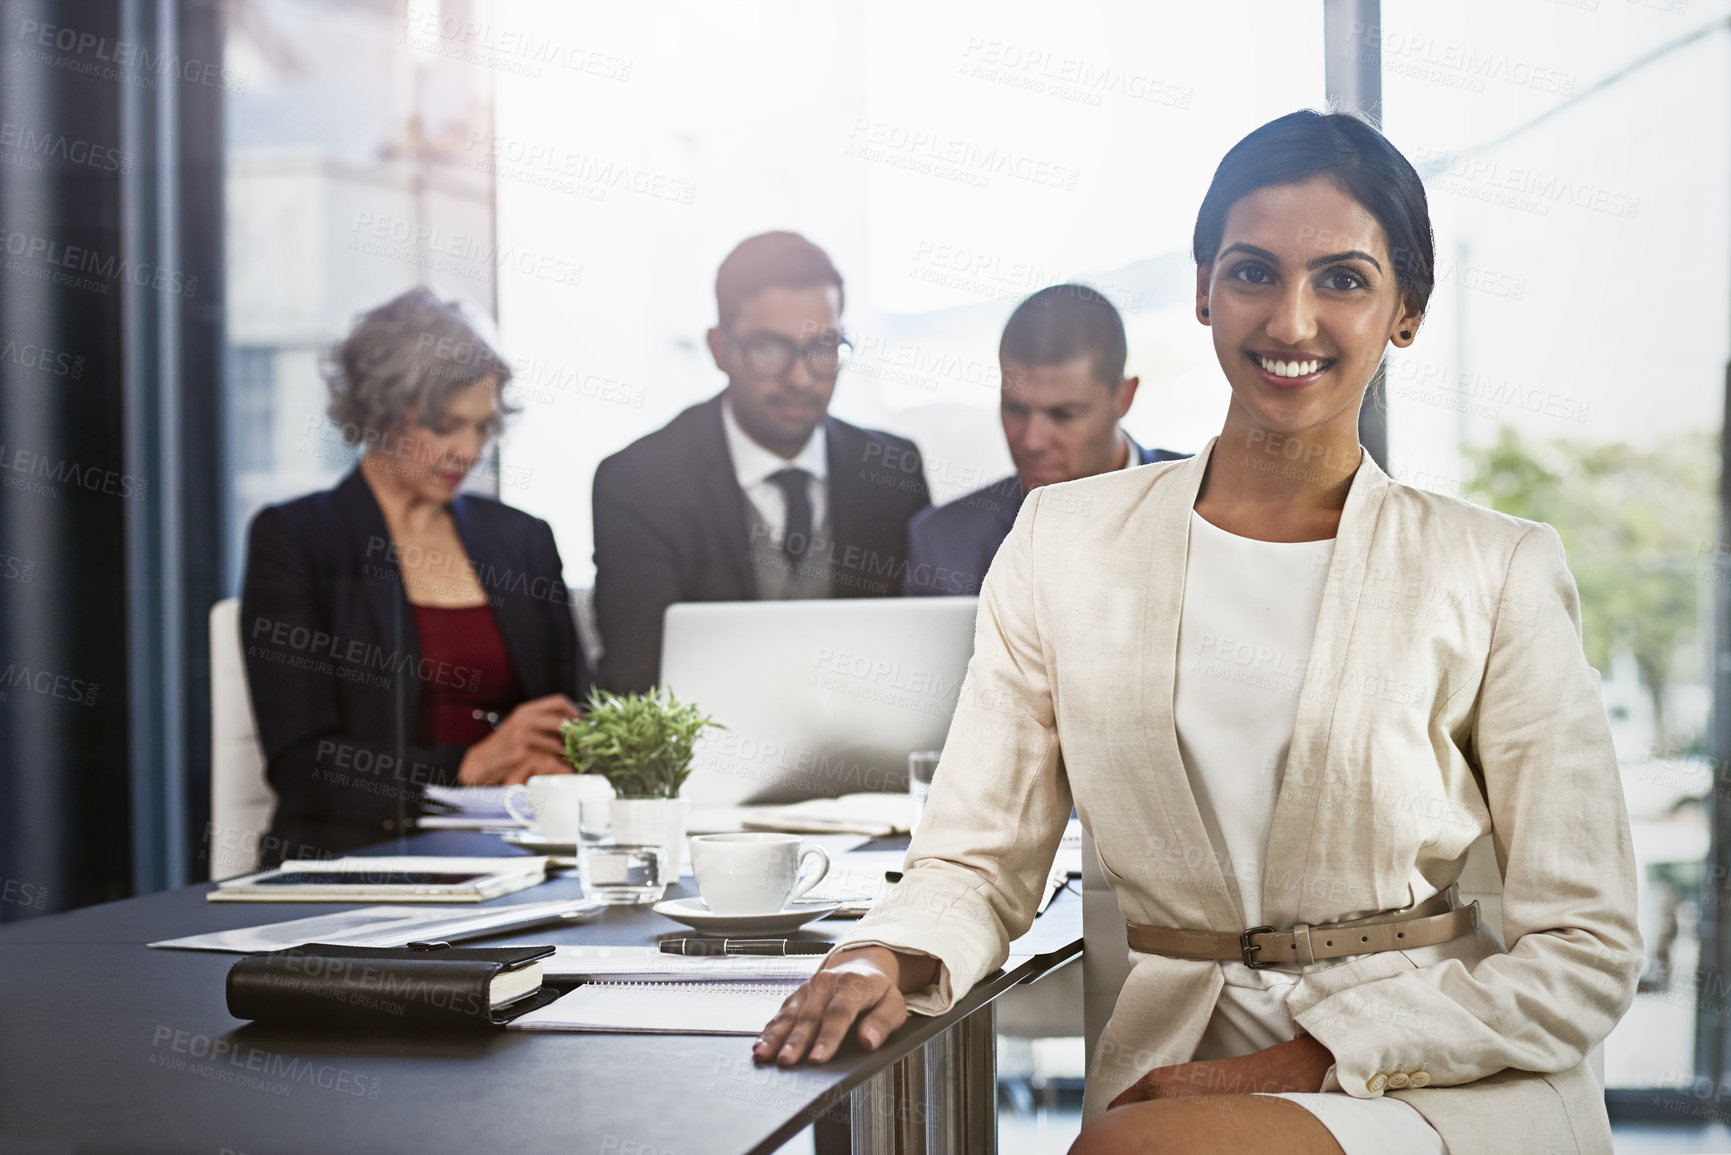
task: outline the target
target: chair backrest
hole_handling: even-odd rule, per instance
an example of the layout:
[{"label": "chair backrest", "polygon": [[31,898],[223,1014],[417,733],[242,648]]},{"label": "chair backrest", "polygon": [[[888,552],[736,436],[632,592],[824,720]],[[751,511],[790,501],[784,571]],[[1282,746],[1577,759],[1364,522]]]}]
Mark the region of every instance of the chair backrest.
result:
[{"label": "chair backrest", "polygon": [[[209,628],[211,683],[211,826],[207,837],[210,878],[220,879],[256,871],[262,844],[271,824],[277,799],[266,777],[266,760],[258,738],[246,671],[237,597],[217,601],[210,609]],[[596,670],[601,648],[593,611],[593,589],[572,589],[571,611],[590,671]]]},{"label": "chair backrest", "polygon": [[580,645],[589,672],[592,678],[598,670],[603,650],[595,612],[593,587],[574,587],[569,590],[570,606]]},{"label": "chair backrest", "polygon": [[[1130,969],[1123,919],[1102,869],[1091,835],[1083,834],[1084,1024],[1088,1056],[1092,1057]],[[1479,901],[1483,923],[1503,939],[1502,880],[1491,838],[1487,835],[1470,846],[1459,884],[1462,902]],[[1591,1066],[1603,1087],[1603,1051],[1600,1045],[1587,1056]]]},{"label": "chair backrest", "polygon": [[257,870],[262,842],[270,826],[277,799],[265,775],[266,761],[258,738],[245,667],[237,598],[226,598],[212,605],[209,618],[211,689],[211,824],[206,841],[211,879],[221,879]]}]

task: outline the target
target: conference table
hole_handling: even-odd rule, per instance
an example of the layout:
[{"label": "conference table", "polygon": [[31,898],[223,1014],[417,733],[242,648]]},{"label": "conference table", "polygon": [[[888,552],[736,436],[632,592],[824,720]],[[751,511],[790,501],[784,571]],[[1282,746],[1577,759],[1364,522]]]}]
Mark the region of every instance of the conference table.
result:
[{"label": "conference table", "polygon": [[[874,1053],[850,1043],[825,1065],[783,1069],[755,1064],[747,1037],[495,1031],[407,1034],[365,1027],[343,1032],[241,1022],[226,1012],[223,980],[236,954],[146,948],[150,941],[337,911],[333,904],[207,903],[203,884],[0,926],[0,1152],[28,1155],[269,1155],[273,1153],[556,1153],[560,1155],[725,1155],[776,1151],[808,1128],[817,1153],[989,1152],[995,1149],[995,998],[1077,959],[1082,951],[1082,901],[1063,890],[1010,951],[1027,959],[984,980],[944,1016],[915,1016]],[[643,907],[614,907],[581,925],[509,933],[477,943],[644,945],[685,929]],[[484,855],[521,853],[487,833],[438,830],[370,849],[369,853]],[[496,900],[491,905],[581,896],[574,873]],[[799,933],[817,940],[847,934],[849,923],[824,919]],[[669,890],[669,898],[696,894],[688,877]],[[882,839],[867,848],[892,849],[899,843]]]}]

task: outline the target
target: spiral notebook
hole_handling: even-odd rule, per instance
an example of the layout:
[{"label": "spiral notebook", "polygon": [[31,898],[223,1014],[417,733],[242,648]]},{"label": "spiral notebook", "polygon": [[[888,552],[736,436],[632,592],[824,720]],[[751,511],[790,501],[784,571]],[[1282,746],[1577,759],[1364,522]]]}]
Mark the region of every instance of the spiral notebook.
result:
[{"label": "spiral notebook", "polygon": [[508,1030],[579,1031],[706,1035],[757,1035],[801,983],[801,977],[776,980],[721,982],[589,981],[548,1005],[514,1018]]},{"label": "spiral notebook", "polygon": [[[522,1014],[510,1022],[507,1029],[709,1035],[757,1035],[807,976],[776,975],[771,968],[791,960],[768,957],[752,960],[763,966],[765,974],[755,977],[740,975],[713,981],[691,981],[688,975],[676,975],[673,981],[588,981],[545,1007]],[[1003,968],[1016,969],[1032,956],[1010,955]]]}]

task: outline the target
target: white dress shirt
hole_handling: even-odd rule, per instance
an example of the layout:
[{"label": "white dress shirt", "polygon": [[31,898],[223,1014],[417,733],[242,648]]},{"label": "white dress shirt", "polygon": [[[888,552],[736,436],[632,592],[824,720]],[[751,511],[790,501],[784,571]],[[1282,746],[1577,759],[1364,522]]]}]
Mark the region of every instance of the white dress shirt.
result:
[{"label": "white dress shirt", "polygon": [[1263,923],[1261,888],[1265,852],[1321,603],[1334,539],[1284,544],[1246,538],[1227,532],[1191,511],[1174,696],[1174,717],[1182,759],[1223,872],[1238,883],[1246,928]]},{"label": "white dress shirt", "polygon": [[[1267,843],[1297,712],[1298,697],[1310,651],[1335,541],[1276,543],[1240,537],[1216,526],[1191,511],[1173,697],[1175,729],[1184,767],[1221,870],[1238,885],[1244,928],[1263,924],[1261,887]],[[1197,1059],[1225,1059],[1291,1040],[1297,1034],[1283,1003],[1298,978],[1296,967],[1252,969],[1238,962],[1221,962],[1225,986],[1197,1052]]]},{"label": "white dress shirt", "polygon": [[779,550],[787,525],[787,503],[784,491],[767,479],[786,468],[802,468],[811,475],[808,484],[813,536],[821,536],[827,527],[827,436],[821,420],[795,458],[787,459],[761,446],[746,433],[733,416],[729,400],[724,397],[721,405],[725,440],[737,482],[771,532],[771,545]]}]

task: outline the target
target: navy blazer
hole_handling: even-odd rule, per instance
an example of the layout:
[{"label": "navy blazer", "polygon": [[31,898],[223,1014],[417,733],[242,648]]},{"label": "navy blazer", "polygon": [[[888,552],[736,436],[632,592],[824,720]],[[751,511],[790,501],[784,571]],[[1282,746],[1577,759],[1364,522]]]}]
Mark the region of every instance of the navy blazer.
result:
[{"label": "navy blazer", "polygon": [[[990,563],[1012,526],[1027,493],[1014,473],[953,501],[921,512],[909,526],[909,564],[903,589],[906,595],[977,596]],[[1144,449],[1131,438],[1131,449],[1143,464],[1181,459],[1190,455],[1159,449]]]},{"label": "navy blazer", "polygon": [[[753,570],[748,499],[741,489],[725,441],[720,395],[685,410],[662,428],[643,437],[600,463],[593,482],[595,607],[601,640],[600,683],[614,692],[642,692],[658,682],[664,612],[677,602],[756,600],[759,593]],[[905,567],[909,518],[930,504],[919,451],[910,440],[853,426],[832,416],[826,418],[829,541],[815,542],[807,560],[827,568],[834,597],[899,596]]]},{"label": "navy blazer", "polygon": [[[453,677],[451,669],[423,668],[413,607],[408,603],[389,530],[366,479],[356,469],[335,488],[261,510],[251,525],[241,610],[241,634],[258,732],[278,801],[263,859],[332,854],[395,835],[404,816],[416,816],[426,784],[455,785],[466,746],[419,744],[416,733],[421,677]],[[508,652],[521,701],[561,692],[581,703],[588,684],[554,536],[546,522],[496,501],[463,493],[450,503],[459,536],[482,585]]]}]

